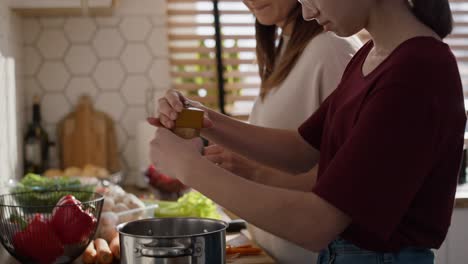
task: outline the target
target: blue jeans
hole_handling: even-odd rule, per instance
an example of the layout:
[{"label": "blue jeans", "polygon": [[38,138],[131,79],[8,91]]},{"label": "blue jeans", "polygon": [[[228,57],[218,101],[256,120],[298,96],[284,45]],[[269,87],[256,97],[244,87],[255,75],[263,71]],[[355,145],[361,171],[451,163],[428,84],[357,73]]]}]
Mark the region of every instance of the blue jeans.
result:
[{"label": "blue jeans", "polygon": [[345,240],[339,238],[332,242],[328,247],[328,248],[321,251],[318,257],[317,264],[434,264],[434,254],[430,249],[420,248],[407,248],[395,253],[386,253],[378,252],[362,249]]}]

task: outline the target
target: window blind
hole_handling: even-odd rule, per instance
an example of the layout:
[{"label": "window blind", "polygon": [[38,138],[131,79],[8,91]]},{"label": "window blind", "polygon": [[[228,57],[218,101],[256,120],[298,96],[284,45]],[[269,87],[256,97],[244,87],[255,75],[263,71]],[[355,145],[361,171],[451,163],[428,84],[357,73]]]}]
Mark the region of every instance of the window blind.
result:
[{"label": "window blind", "polygon": [[[217,69],[216,51],[214,5],[212,0],[168,0],[168,16],[169,42],[171,73],[174,88],[179,90],[190,98],[201,102],[210,107],[220,109],[218,67]],[[243,119],[247,117],[251,110],[254,100],[259,93],[260,80],[255,59],[255,37],[254,18],[247,8],[240,0],[219,0],[218,3],[221,39],[222,65],[222,79],[224,86],[224,108],[227,114]]]},{"label": "window blind", "polygon": [[[454,29],[451,35],[449,35],[445,41],[449,44],[457,59],[461,76],[465,98],[465,102],[467,102],[468,96],[468,0],[450,0],[453,14],[454,22]],[[467,103],[464,104],[468,107]]]}]

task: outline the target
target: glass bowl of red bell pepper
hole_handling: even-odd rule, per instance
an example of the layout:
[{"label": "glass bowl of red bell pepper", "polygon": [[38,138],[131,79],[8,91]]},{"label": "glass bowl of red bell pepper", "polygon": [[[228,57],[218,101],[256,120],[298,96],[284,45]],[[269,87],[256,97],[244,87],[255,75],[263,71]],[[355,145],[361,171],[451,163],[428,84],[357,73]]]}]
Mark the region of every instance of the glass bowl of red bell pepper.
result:
[{"label": "glass bowl of red bell pepper", "polygon": [[[104,199],[102,195],[95,193],[88,193],[81,191],[72,191],[61,190],[59,191],[37,191],[0,195],[0,241],[8,252],[22,263],[58,264],[65,263],[70,263],[82,254],[88,245],[94,238],[100,217]],[[22,202],[36,199],[40,196],[45,202],[41,205],[33,204],[26,204]],[[76,197],[89,197],[88,199],[79,201]]]}]

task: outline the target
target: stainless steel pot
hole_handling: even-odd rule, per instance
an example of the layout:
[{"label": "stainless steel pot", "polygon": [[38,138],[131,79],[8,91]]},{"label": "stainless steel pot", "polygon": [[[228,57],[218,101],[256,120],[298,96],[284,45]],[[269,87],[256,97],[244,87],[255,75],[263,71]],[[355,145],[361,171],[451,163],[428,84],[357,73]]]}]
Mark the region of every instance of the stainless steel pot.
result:
[{"label": "stainless steel pot", "polygon": [[121,252],[121,263],[142,264],[225,264],[225,250],[226,246],[225,237],[225,230],[227,227],[227,223],[217,220],[196,218],[156,218],[141,220],[120,224],[117,228],[119,232]]}]

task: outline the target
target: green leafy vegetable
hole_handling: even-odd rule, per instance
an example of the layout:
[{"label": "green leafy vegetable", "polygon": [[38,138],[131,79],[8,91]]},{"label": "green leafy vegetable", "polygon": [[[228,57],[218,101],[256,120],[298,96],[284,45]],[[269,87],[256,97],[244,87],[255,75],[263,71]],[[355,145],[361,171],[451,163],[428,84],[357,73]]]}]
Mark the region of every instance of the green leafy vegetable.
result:
[{"label": "green leafy vegetable", "polygon": [[177,202],[161,201],[158,202],[159,207],[155,211],[155,217],[195,217],[217,219],[222,219],[218,212],[216,204],[211,200],[200,193],[192,191],[179,198]]},{"label": "green leafy vegetable", "polygon": [[[68,194],[73,194],[79,201],[88,201],[95,189],[95,186],[91,185],[82,185],[78,179],[73,179],[66,177],[49,178],[30,173],[25,176],[13,189],[13,193],[31,193],[27,195],[16,196],[18,201],[22,206],[54,206],[60,199],[62,197]],[[45,191],[59,191],[54,193]]]},{"label": "green leafy vegetable", "polygon": [[49,178],[40,176],[40,175],[29,173],[22,179],[18,185],[19,188],[27,189],[28,191],[39,190],[54,190],[66,188],[77,188],[82,187],[81,182],[77,179],[72,179],[67,177],[63,177]]},{"label": "green leafy vegetable", "polygon": [[20,230],[24,230],[27,226],[28,225],[27,221],[24,220],[20,215],[16,214],[12,214],[9,219],[11,223],[13,223],[19,225],[20,229]]}]

